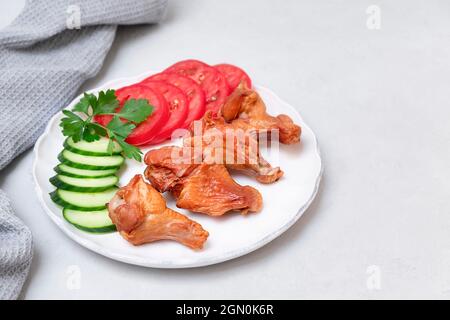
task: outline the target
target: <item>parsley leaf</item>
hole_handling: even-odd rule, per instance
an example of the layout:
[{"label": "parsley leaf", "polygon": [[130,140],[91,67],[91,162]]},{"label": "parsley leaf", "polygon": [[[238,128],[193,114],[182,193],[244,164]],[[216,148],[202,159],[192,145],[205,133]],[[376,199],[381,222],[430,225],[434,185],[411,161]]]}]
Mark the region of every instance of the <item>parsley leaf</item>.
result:
[{"label": "parsley leaf", "polygon": [[88,114],[89,108],[91,104],[89,96],[85,93],[83,98],[77,103],[73,109],[73,111],[77,111],[83,113]]},{"label": "parsley leaf", "polygon": [[130,122],[126,123],[122,122],[121,120],[118,116],[114,116],[112,120],[107,124],[106,128],[113,132],[115,136],[120,136],[118,137],[126,138],[136,126]]},{"label": "parsley leaf", "polygon": [[101,126],[95,123],[94,123],[89,122],[85,124],[85,127],[83,133],[83,140],[90,142],[92,142],[100,139],[100,136],[106,136],[106,130]]},{"label": "parsley leaf", "polygon": [[103,91],[99,92],[98,99],[98,103],[97,107],[93,109],[94,115],[106,114],[109,114],[114,113],[117,108],[119,107],[119,103],[115,95],[115,90],[108,90],[105,92]]},{"label": "parsley leaf", "polygon": [[88,127],[95,131],[95,133],[99,135],[100,136],[107,136],[107,132],[106,128],[101,125],[97,123],[92,123],[92,122],[88,124]]},{"label": "parsley leaf", "polygon": [[145,120],[153,111],[153,106],[149,105],[147,100],[143,99],[128,99],[125,103],[120,111],[117,115],[132,122],[139,123]]},{"label": "parsley leaf", "polygon": [[142,157],[141,158],[142,153],[140,149],[137,147],[129,144],[124,141],[124,139],[116,137],[116,140],[118,144],[122,147],[124,154],[127,158],[132,158],[140,162]]},{"label": "parsley leaf", "polygon": [[[124,156],[141,162],[142,154],[140,149],[132,145],[128,144],[125,140],[132,131],[136,128],[136,124],[143,122],[153,111],[153,106],[149,105],[148,100],[144,99],[130,99],[126,101],[121,110],[117,111],[119,104],[114,90],[99,91],[98,96],[90,93],[85,93],[78,103],[74,107],[72,111],[66,110],[62,111],[65,117],[62,118],[60,124],[64,136],[72,137],[73,141],[76,142],[83,140],[90,142],[98,140],[102,137],[106,137],[110,138],[107,149],[109,154],[113,153],[114,140],[122,147]],[[95,115],[113,115],[112,120],[105,126],[92,122]],[[74,112],[82,113],[83,117]]]},{"label": "parsley leaf", "polygon": [[74,113],[70,111],[66,110],[63,110],[63,114],[67,116],[61,120],[60,126],[62,127],[62,131],[64,136],[70,136],[73,138],[74,142],[77,142],[81,140],[83,136],[84,127],[85,125],[85,121],[80,117]]},{"label": "parsley leaf", "polygon": [[112,154],[113,152],[114,144],[114,140],[110,138],[108,142],[107,148],[107,152],[108,154]]}]

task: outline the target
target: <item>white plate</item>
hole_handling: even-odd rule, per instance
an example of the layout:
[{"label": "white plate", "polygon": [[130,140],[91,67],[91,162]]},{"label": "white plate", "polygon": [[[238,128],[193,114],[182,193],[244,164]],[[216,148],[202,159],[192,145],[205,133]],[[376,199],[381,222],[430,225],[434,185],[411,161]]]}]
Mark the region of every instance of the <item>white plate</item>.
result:
[{"label": "white plate", "polygon": [[[194,251],[173,241],[160,241],[135,247],[128,243],[117,233],[96,235],[80,231],[66,222],[62,216],[60,208],[52,202],[48,194],[55,189],[48,181],[55,174],[53,168],[58,164],[57,155],[61,151],[64,139],[59,126],[62,113],[56,114],[48,124],[44,133],[38,140],[34,149],[35,157],[33,167],[33,173],[38,197],[45,211],[55,224],[71,238],[86,248],[113,259],[127,263],[156,268],[179,268],[196,267],[214,264],[242,256],[263,246],[280,235],[296,222],[311,203],[318,189],[322,173],[322,165],[316,138],[314,134],[294,108],[284,102],[271,91],[261,86],[255,86],[267,105],[269,113],[274,114],[285,113],[292,117],[294,121],[302,127],[302,140],[300,144],[287,146],[280,145],[279,158],[271,149],[263,150],[263,154],[274,166],[278,162],[285,174],[278,182],[265,186],[246,176],[232,174],[239,184],[255,186],[263,195],[264,207],[260,213],[243,216],[234,213],[218,218],[214,218],[176,208],[174,201],[167,195],[168,206],[181,212],[200,223],[210,234],[202,251]],[[144,172],[145,165],[128,159],[120,175],[120,185],[125,185],[134,174]],[[137,82],[152,73],[148,73],[135,77],[115,80],[91,91],[95,93],[109,88],[117,88]],[[72,108],[81,96],[75,99],[67,108]],[[143,149],[144,153],[150,149]]]}]

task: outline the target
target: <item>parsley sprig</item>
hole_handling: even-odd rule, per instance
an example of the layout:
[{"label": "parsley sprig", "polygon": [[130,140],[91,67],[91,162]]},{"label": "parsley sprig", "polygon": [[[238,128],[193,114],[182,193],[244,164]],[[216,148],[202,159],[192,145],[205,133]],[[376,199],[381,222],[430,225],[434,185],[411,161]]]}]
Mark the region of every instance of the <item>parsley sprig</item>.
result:
[{"label": "parsley sprig", "polygon": [[[108,153],[112,155],[114,139],[122,148],[124,155],[128,158],[133,158],[140,162],[142,153],[140,149],[124,141],[127,137],[138,124],[144,121],[153,111],[153,106],[149,105],[148,100],[144,99],[130,99],[126,101],[120,110],[116,111],[120,105],[115,94],[115,90],[99,91],[98,96],[85,92],[83,97],[74,107],[72,111],[66,110],[62,110],[65,117],[61,119],[60,125],[64,136],[72,137],[73,141],[76,142],[83,140],[90,142],[98,140],[102,137],[109,137]],[[112,119],[105,127],[100,124],[92,121],[95,115],[113,115]],[[82,113],[81,116],[74,112]]]}]

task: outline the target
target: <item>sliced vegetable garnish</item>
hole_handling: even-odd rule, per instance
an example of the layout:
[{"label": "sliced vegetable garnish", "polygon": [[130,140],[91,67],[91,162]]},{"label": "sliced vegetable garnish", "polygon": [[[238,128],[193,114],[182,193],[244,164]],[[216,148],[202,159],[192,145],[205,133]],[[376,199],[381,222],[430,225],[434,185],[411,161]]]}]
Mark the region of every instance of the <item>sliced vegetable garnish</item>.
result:
[{"label": "sliced vegetable garnish", "polygon": [[64,150],[59,154],[58,158],[62,163],[72,167],[81,169],[98,170],[113,169],[118,168],[124,163],[124,159],[121,155],[103,156],[91,156],[83,155],[72,152],[68,150]]},{"label": "sliced vegetable garnish", "polygon": [[[72,137],[70,137],[65,140],[64,145],[65,148],[75,153],[86,155],[95,156],[102,156],[111,155],[108,151],[109,143],[109,139],[105,137],[102,137],[98,140],[92,142],[88,142],[84,140],[80,140],[79,142],[74,142]],[[123,150],[118,143],[114,140],[112,154],[120,154]]]},{"label": "sliced vegetable garnish", "polygon": [[187,77],[174,73],[168,73],[164,72],[152,76],[146,79],[142,82],[157,80],[158,81],[163,81],[171,84],[181,89],[185,94],[187,96],[189,109],[187,117],[181,127],[185,128],[189,127],[194,120],[198,120],[203,116],[205,112],[206,104],[205,94],[203,90],[200,85],[193,80]]},{"label": "sliced vegetable garnish", "polygon": [[170,73],[174,73],[189,77],[198,83],[204,91],[206,96],[206,109],[207,111],[211,110],[213,114],[216,114],[222,106],[230,92],[228,85],[224,76],[218,71],[212,67],[198,60],[186,60],[177,63],[165,70],[164,72]]},{"label": "sliced vegetable garnish", "polygon": [[54,169],[55,172],[58,173],[68,176],[82,178],[103,177],[115,174],[117,172],[118,168],[111,169],[97,170],[82,169],[71,167],[65,164],[62,163],[57,166]]},{"label": "sliced vegetable garnish", "polygon": [[[153,113],[149,116],[137,126],[130,123],[124,126],[123,121],[119,118],[108,115],[104,115],[95,117],[96,121],[117,133],[116,139],[119,144],[124,149],[125,153],[127,149],[127,144],[140,145],[145,145],[154,138],[167,120],[169,116],[169,113],[166,101],[160,94],[148,87],[140,84],[135,84],[135,85],[124,87],[116,91],[116,95],[119,101],[119,106],[117,110],[121,113],[130,100],[141,99],[147,100],[153,106]],[[126,114],[130,110],[125,110]]]},{"label": "sliced vegetable garnish", "polygon": [[103,177],[95,178],[97,177],[90,178],[82,177],[84,178],[79,178],[67,176],[62,174],[59,174],[49,179],[51,180],[49,181],[56,187],[60,189],[65,190],[84,192],[97,192],[106,190],[116,185],[119,180],[117,176],[113,175]]},{"label": "sliced vegetable garnish", "polygon": [[149,80],[142,83],[144,85],[149,87],[154,90],[163,95],[166,101],[169,108],[169,117],[167,121],[160,129],[157,135],[149,142],[156,144],[170,138],[173,131],[179,128],[183,128],[183,126],[188,114],[188,104],[186,96],[180,89],[172,85],[162,81],[151,81]]},{"label": "sliced vegetable garnish", "polygon": [[252,82],[250,78],[245,71],[238,67],[230,64],[218,64],[220,65],[215,65],[214,68],[215,68],[224,75],[229,86],[232,92],[233,91],[235,90],[242,81],[245,83],[248,88],[252,88]]},{"label": "sliced vegetable garnish", "polygon": [[107,203],[111,200],[118,189],[116,186],[107,190],[100,192],[96,192],[92,193],[88,192],[81,192],[64,190],[58,189],[50,194],[51,198],[55,203],[64,207],[65,208],[73,209],[82,211],[101,210],[105,209]]},{"label": "sliced vegetable garnish", "polygon": [[[61,124],[63,135],[70,137],[74,144],[83,140],[87,142],[93,142],[98,140],[102,137],[108,137],[109,139],[106,150],[106,154],[113,154],[117,147],[114,141],[119,145],[126,157],[135,159],[141,161],[142,152],[137,148],[128,144],[125,140],[132,131],[136,128],[136,124],[141,123],[149,117],[153,110],[147,99],[128,99],[119,107],[119,101],[114,90],[99,91],[98,97],[90,93],[85,93],[82,99],[75,106],[72,111],[66,110],[62,110],[65,117],[61,119]],[[103,125],[92,121],[94,117],[103,117],[105,116],[110,117],[114,120],[111,125]],[[82,116],[75,113],[80,112]]]},{"label": "sliced vegetable garnish", "polygon": [[93,233],[103,233],[116,231],[116,228],[109,217],[109,213],[107,209],[98,210],[94,211],[82,211],[71,209],[64,209],[63,214],[64,218],[70,223],[79,229],[85,231]]}]

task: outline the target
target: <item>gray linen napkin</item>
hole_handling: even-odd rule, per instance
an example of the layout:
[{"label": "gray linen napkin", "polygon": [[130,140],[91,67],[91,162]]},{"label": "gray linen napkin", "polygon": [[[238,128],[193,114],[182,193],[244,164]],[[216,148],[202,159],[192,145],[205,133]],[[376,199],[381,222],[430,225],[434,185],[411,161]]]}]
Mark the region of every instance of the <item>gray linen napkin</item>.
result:
[{"label": "gray linen napkin", "polygon": [[[0,31],[0,171],[18,155],[32,146],[53,114],[68,104],[74,97],[84,81],[98,73],[114,39],[117,25],[126,24],[158,23],[164,15],[168,0],[28,0],[22,12],[11,25]],[[30,230],[14,215],[12,207],[5,193],[0,190],[0,299],[16,299],[27,276],[32,257],[32,239]]]}]

